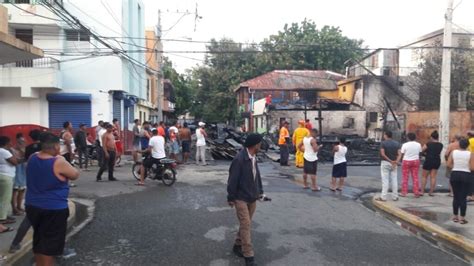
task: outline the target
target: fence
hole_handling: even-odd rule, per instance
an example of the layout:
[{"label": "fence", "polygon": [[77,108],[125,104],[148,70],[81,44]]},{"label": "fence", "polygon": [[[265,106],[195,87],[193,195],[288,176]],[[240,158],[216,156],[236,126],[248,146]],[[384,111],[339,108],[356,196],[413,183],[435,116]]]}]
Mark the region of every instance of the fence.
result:
[{"label": "fence", "polygon": [[30,60],[17,61],[17,62],[1,65],[2,68],[51,68],[58,69],[59,71],[60,65],[60,61],[57,60],[53,58],[45,57],[46,58],[42,58]]}]

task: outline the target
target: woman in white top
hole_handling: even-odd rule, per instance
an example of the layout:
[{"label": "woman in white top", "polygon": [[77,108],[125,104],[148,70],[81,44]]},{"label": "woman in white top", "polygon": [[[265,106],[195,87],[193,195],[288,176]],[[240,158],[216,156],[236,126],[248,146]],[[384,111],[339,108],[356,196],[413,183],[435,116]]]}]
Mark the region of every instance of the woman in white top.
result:
[{"label": "woman in white top", "polygon": [[3,224],[8,224],[16,222],[8,217],[8,213],[12,197],[13,187],[13,183],[16,171],[17,160],[13,155],[10,150],[11,149],[10,138],[4,136],[0,136],[0,234],[14,230],[12,228],[4,226]]},{"label": "woman in white top", "polygon": [[[466,199],[470,191],[471,184],[474,180],[471,171],[474,171],[474,156],[471,152],[467,150],[469,143],[465,138],[459,141],[460,149],[452,151],[448,159],[447,166],[452,169],[450,180],[453,192],[453,221],[461,224],[465,224],[469,222],[465,218],[467,206],[467,201]],[[460,210],[460,216],[458,215]]]},{"label": "woman in white top", "polygon": [[[336,191],[342,191],[345,179],[347,176],[347,165],[346,154],[348,149],[345,145],[346,140],[344,137],[340,137],[339,142],[335,145],[333,149],[334,159],[334,163],[332,173],[332,179],[331,183],[330,190],[334,192]],[[340,185],[336,186],[336,179],[339,179],[339,184]]]},{"label": "woman in white top", "polygon": [[410,140],[402,145],[401,152],[403,157],[402,166],[402,188],[400,196],[406,197],[408,192],[408,185],[409,175],[411,174],[412,178],[413,186],[412,188],[416,199],[420,197],[419,185],[419,181],[418,177],[419,175],[420,161],[420,153],[422,152],[422,148],[421,144],[415,141],[416,137],[415,133],[408,133],[406,137]]}]

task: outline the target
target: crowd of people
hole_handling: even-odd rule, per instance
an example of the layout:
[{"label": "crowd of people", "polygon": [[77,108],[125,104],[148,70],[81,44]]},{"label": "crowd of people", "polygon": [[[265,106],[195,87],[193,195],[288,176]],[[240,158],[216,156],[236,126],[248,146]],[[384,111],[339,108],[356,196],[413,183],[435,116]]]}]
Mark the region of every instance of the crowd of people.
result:
[{"label": "crowd of people", "polygon": [[[295,166],[298,168],[303,168],[303,189],[310,189],[315,192],[321,191],[321,187],[317,186],[318,152],[322,147],[318,142],[318,130],[314,128],[308,119],[298,121],[298,126],[290,138],[289,121],[283,121],[279,133],[278,144],[280,148],[280,166],[290,166],[289,161],[290,146],[293,145],[295,148]],[[345,144],[346,140],[344,137],[340,137],[337,142],[333,145],[332,150],[334,157],[330,190],[334,192],[337,191],[342,191],[347,173],[347,164],[346,155],[348,150]],[[311,180],[311,188],[308,184],[308,176]]]},{"label": "crowd of people", "polygon": [[[437,131],[432,132],[428,141],[423,145],[418,142],[416,134],[410,131],[406,136],[408,141],[402,144],[393,139],[392,132],[386,130],[380,146],[382,190],[380,196],[375,199],[386,202],[390,186],[392,200],[396,201],[401,197],[407,197],[410,178],[412,185],[412,191],[415,198],[424,196],[428,186],[428,195],[433,197],[437,184],[438,171],[441,166],[442,159],[443,145],[439,140],[439,135]],[[447,170],[445,176],[450,179],[449,196],[453,197],[453,221],[463,224],[467,223],[466,216],[466,202],[474,200],[474,182],[472,181],[474,170],[474,132],[470,131],[466,136],[456,135],[445,151],[444,156]],[[300,120],[296,129],[290,134],[288,121],[283,121],[279,132],[280,160],[280,166],[289,166],[288,158],[291,144],[295,147],[295,166],[303,169],[303,188],[319,192],[321,188],[317,184],[317,172],[318,152],[321,147],[317,142],[318,131],[314,129],[308,120]],[[347,174],[347,163],[346,156],[348,149],[345,144],[345,138],[340,136],[338,142],[332,148],[334,158],[332,176],[330,184],[330,191],[341,191]],[[402,173],[400,193],[398,183],[398,168],[400,164]],[[311,179],[311,187],[308,186],[308,175]],[[421,164],[421,157],[424,157],[424,163]],[[421,180],[418,179],[421,167]]]},{"label": "crowd of people", "polygon": [[[113,171],[119,164],[124,151],[123,146],[123,136],[118,120],[114,119],[111,123],[100,121],[95,129],[95,139],[88,131],[86,125],[80,124],[74,135],[73,124],[68,121],[64,122],[62,130],[57,134],[36,129],[30,131],[29,136],[32,142],[28,145],[22,133],[17,133],[15,143],[8,137],[0,135],[0,234],[15,231],[10,225],[17,221],[16,217],[24,216],[10,247],[12,253],[20,250],[22,241],[30,228],[34,228],[33,250],[37,265],[51,265],[55,256],[66,255],[74,251],[64,248],[68,211],[67,200],[70,188],[75,186],[73,181],[77,179],[81,171],[88,171],[91,164],[90,156],[95,149],[99,168],[95,181],[102,182],[102,175],[107,169],[109,181],[117,181]],[[138,154],[150,152],[151,163],[157,163],[168,155],[180,163],[188,163],[191,149],[192,133],[187,123],[181,124],[177,123],[167,126],[163,122],[153,124],[145,121],[140,127],[140,121],[135,119],[133,130],[133,159],[136,163],[141,161]],[[197,148],[196,163],[206,165],[206,139],[205,123],[199,121],[199,126],[196,130],[196,144]],[[142,169],[142,180],[137,185],[143,185],[143,166]],[[177,157],[181,152],[182,158]],[[149,162],[142,162],[145,166]],[[6,258],[1,257],[0,261]]]},{"label": "crowd of people", "polygon": [[[34,230],[33,239],[33,251],[35,255],[36,265],[53,265],[53,260],[55,256],[63,255],[68,217],[69,213],[68,206],[69,182],[79,178],[79,172],[70,162],[70,150],[66,147],[71,139],[68,135],[70,131],[70,124],[65,124],[65,129],[60,134],[61,138],[53,133],[36,130],[32,130],[29,135],[33,142],[28,146],[21,132],[16,135],[16,144],[12,146],[12,141],[7,136],[0,136],[0,234],[10,232],[14,230],[10,225],[16,222],[16,216],[25,216],[11,245],[10,251],[15,252],[21,248],[21,242],[31,226]],[[65,137],[69,141],[64,141]]]}]

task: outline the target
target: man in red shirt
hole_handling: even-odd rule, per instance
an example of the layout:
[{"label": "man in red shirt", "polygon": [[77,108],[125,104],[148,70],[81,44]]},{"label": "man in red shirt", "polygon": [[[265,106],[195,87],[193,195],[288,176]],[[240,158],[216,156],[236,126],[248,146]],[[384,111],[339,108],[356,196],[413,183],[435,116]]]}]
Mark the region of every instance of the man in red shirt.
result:
[{"label": "man in red shirt", "polygon": [[305,127],[309,130],[311,131],[313,128],[313,127],[309,119],[306,119]]},{"label": "man in red shirt", "polygon": [[272,103],[272,96],[270,93],[265,99],[265,107],[268,108]]},{"label": "man in red shirt", "polygon": [[123,147],[121,139],[122,131],[121,133],[121,128],[117,118],[114,118],[112,122],[113,122],[113,133],[115,140],[117,152],[116,158],[116,162],[117,166],[120,166],[121,156],[123,153]]}]

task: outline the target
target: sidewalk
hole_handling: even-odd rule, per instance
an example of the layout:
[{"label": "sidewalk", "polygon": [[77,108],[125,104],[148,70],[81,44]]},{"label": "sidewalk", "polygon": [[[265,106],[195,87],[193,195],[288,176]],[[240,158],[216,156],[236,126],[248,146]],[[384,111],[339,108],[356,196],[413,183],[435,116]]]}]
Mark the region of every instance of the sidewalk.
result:
[{"label": "sidewalk", "polygon": [[[84,198],[94,200],[99,198],[128,193],[132,193],[146,189],[146,187],[135,186],[136,181],[132,174],[132,164],[130,156],[125,156],[122,159],[122,166],[115,168],[115,177],[120,181],[112,182],[104,181],[99,183],[95,181],[98,168],[96,161],[94,166],[90,167],[90,171],[82,171],[78,180],[73,182],[78,186],[70,188],[70,198]],[[22,249],[14,254],[7,253],[18,228],[23,220],[24,216],[18,216],[16,223],[8,225],[16,230],[8,233],[0,234],[0,255],[4,255],[7,256],[7,261],[0,262],[0,265],[9,265],[16,260],[31,250],[32,238],[32,230],[29,231],[22,242]],[[76,215],[76,209],[74,204],[71,200],[69,203],[70,215],[68,221],[68,226],[71,227],[74,223]],[[107,180],[107,171],[102,176],[103,180]]]},{"label": "sidewalk", "polygon": [[453,247],[460,251],[472,256],[474,253],[474,204],[468,204],[466,220],[470,223],[463,225],[452,222],[452,197],[448,197],[448,193],[435,193],[435,197],[431,197],[427,194],[419,199],[415,199],[412,194],[395,202],[390,200],[383,202],[374,200],[380,195],[375,195],[372,200],[373,204],[376,208],[397,218],[407,223],[431,234],[433,238],[446,242]]},{"label": "sidewalk", "polygon": [[[0,254],[7,257],[6,261],[0,261],[0,265],[10,265],[31,250],[32,246],[33,231],[34,230],[30,229],[24,238],[21,244],[23,249],[13,254],[8,253],[12,241],[16,234],[16,229],[19,227],[25,216],[16,216],[16,223],[8,225],[9,226],[15,228],[15,231],[6,233],[0,235]],[[76,209],[75,204],[71,201],[68,202],[70,214],[68,220],[68,228],[71,228],[75,221],[76,213]]]}]

